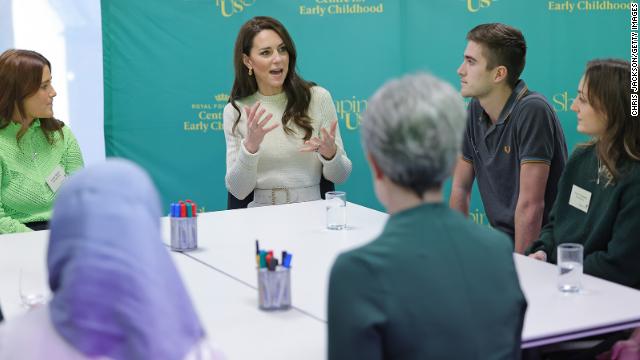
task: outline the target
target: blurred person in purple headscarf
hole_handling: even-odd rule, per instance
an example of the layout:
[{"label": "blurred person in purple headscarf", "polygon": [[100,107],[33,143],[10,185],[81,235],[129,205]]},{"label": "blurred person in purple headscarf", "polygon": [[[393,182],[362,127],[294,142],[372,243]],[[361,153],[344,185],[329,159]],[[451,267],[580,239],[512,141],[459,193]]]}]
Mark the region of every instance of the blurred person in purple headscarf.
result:
[{"label": "blurred person in purple headscarf", "polygon": [[63,187],[54,205],[47,259],[49,282],[53,297],[47,306],[40,307],[0,327],[0,359],[90,359],[218,359],[223,356],[210,346],[182,281],[161,239],[160,228],[161,207],[156,190],[147,174],[133,163],[122,160],[110,160],[105,163],[88,168],[71,177]]}]

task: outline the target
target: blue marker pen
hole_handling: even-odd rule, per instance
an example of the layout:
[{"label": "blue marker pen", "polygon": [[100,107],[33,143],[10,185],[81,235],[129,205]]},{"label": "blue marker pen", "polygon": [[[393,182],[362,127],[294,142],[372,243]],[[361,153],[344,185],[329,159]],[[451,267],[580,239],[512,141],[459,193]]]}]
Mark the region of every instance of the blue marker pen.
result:
[{"label": "blue marker pen", "polygon": [[283,265],[286,268],[290,268],[291,264],[292,254],[290,253],[289,252],[284,260]]},{"label": "blue marker pen", "polygon": [[173,216],[174,217],[180,217],[180,208],[178,203],[174,203]]},{"label": "blue marker pen", "polygon": [[171,203],[170,208],[170,217],[175,217],[175,203]]}]

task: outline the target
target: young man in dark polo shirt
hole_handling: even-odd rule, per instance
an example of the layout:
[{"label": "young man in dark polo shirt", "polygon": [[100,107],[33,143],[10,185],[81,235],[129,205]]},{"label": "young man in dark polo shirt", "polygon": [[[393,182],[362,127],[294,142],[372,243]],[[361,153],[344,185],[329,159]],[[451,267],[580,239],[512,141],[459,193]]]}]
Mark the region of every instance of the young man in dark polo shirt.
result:
[{"label": "young man in dark polo shirt", "polygon": [[461,81],[461,94],[465,97],[472,97],[468,110],[467,124],[463,141],[462,157],[458,161],[455,169],[450,200],[450,206],[468,216],[470,195],[474,179],[478,179],[478,185],[487,216],[493,227],[506,233],[514,239],[516,253],[522,253],[537,238],[542,226],[546,223],[557,192],[557,184],[567,159],[567,149],[563,132],[556,114],[549,102],[540,94],[529,91],[524,81],[519,79],[525,65],[526,45],[523,35],[518,29],[502,24],[481,24],[467,34],[468,43],[464,53],[464,59],[458,71]]}]

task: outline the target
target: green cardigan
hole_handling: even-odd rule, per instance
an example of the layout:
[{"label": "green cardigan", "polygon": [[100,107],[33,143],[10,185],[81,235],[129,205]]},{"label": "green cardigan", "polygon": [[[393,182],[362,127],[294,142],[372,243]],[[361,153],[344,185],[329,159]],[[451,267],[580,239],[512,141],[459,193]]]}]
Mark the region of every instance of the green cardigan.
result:
[{"label": "green cardigan", "polygon": [[[634,288],[640,289],[640,162],[627,162],[620,178],[615,184],[606,185],[607,179],[597,180],[598,161],[594,146],[577,149],[567,164],[559,183],[559,192],[550,215],[550,221],[543,229],[539,238],[529,249],[528,254],[542,249],[547,255],[548,261],[555,263],[557,259],[557,246],[562,243],[579,243],[584,245],[584,272],[591,275]],[[591,196],[587,213],[569,204],[569,200],[574,185],[590,192]]]},{"label": "green cardigan", "polygon": [[31,231],[24,223],[50,220],[52,204],[56,194],[47,186],[46,179],[58,165],[61,165],[67,175],[77,170],[83,166],[83,159],[77,142],[68,126],[62,128],[64,139],[56,132],[53,134],[55,141],[53,145],[48,143],[40,127],[40,120],[36,119],[21,139],[19,147],[16,138],[16,134],[20,129],[20,125],[12,122],[0,132],[0,233],[11,233]]},{"label": "green cardigan", "polygon": [[390,217],[381,235],[371,243],[340,255],[333,266],[330,279],[328,309],[328,325],[329,359],[502,359],[518,359],[520,355],[520,341],[526,306],[526,301],[520,288],[514,264],[511,240],[505,235],[487,227],[477,225],[440,203],[422,205],[395,214]]}]

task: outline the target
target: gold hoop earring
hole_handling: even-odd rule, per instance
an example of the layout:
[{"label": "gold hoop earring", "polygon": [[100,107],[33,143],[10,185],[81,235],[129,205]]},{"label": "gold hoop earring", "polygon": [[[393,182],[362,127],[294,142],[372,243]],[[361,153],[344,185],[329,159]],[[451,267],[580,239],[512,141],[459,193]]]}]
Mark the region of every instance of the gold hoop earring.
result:
[{"label": "gold hoop earring", "polygon": [[249,68],[248,73],[249,76],[252,76],[253,75],[253,71],[252,68]]}]

